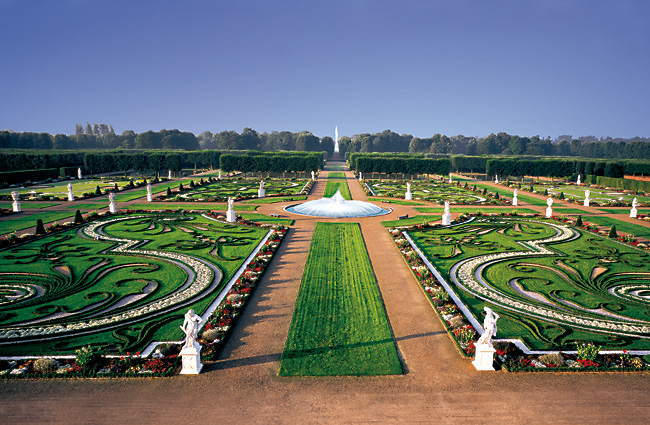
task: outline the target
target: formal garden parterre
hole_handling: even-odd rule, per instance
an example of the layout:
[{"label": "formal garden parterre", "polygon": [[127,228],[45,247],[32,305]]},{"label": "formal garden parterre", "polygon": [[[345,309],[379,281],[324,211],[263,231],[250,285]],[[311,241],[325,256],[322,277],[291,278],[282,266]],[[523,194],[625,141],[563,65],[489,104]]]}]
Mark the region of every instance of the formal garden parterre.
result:
[{"label": "formal garden parterre", "polygon": [[[160,213],[139,212],[114,216],[97,216],[97,220],[82,226],[73,226],[53,234],[8,248],[0,252],[0,313],[2,320],[0,331],[0,355],[13,362],[2,361],[2,376],[28,376],[32,373],[57,373],[63,376],[136,373],[169,374],[178,352],[176,345],[183,336],[179,326],[186,310],[190,307],[207,318],[206,332],[217,324],[234,320],[287,230],[281,226],[262,225],[250,222],[246,225],[226,223],[200,212]],[[212,356],[230,327],[220,326],[207,335],[205,356]],[[62,364],[38,365],[36,360],[15,361],[29,355],[58,357]],[[157,342],[169,342],[151,358],[140,357],[140,351],[150,355]],[[84,356],[93,358],[84,365]],[[100,354],[113,354],[112,359]]]},{"label": "formal garden parterre", "polygon": [[424,201],[441,204],[448,200],[450,204],[465,205],[503,205],[508,203],[498,192],[491,192],[486,189],[479,189],[476,185],[472,186],[469,182],[460,183],[457,179],[454,183],[450,183],[443,181],[436,181],[416,180],[412,181],[364,180],[362,186],[367,194],[371,196],[377,196],[389,198],[404,198],[407,188],[407,182],[411,187],[412,198],[417,201]]},{"label": "formal garden parterre", "polygon": [[499,314],[497,353],[504,368],[511,370],[636,370],[647,369],[650,351],[650,299],[647,295],[650,282],[649,254],[647,250],[591,232],[566,220],[548,220],[531,214],[525,217],[504,214],[497,216],[464,216],[450,226],[415,225],[407,229],[391,228],[390,232],[459,349],[466,357],[474,354],[474,343],[482,331],[482,308],[487,305]]}]

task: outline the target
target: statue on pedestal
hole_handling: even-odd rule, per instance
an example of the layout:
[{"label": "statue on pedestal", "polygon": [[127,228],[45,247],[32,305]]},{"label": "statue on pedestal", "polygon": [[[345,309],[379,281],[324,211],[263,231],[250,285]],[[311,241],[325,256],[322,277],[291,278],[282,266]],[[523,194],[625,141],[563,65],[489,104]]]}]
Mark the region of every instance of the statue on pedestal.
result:
[{"label": "statue on pedestal", "polygon": [[546,218],[548,218],[552,217],[552,209],[553,199],[550,197],[548,197],[547,200],[547,204],[548,206],[546,210]]},{"label": "statue on pedestal", "polygon": [[11,194],[13,202],[12,201],[13,212],[21,212],[21,208],[19,200],[20,200],[20,196],[18,191],[12,191]]},{"label": "statue on pedestal", "polygon": [[408,181],[407,184],[407,189],[405,195],[405,200],[412,200],[411,185]]},{"label": "statue on pedestal", "polygon": [[512,205],[514,206],[518,206],[518,197],[517,199],[518,194],[518,190],[516,189],[514,189],[513,196]]},{"label": "statue on pedestal", "polygon": [[311,174],[312,181],[315,181],[315,174],[313,170],[312,169]]},{"label": "statue on pedestal", "polygon": [[110,192],[109,195],[109,212],[112,213],[116,213],[117,211],[115,201],[115,196],[114,192]]},{"label": "statue on pedestal", "polygon": [[632,202],[632,207],[630,213],[630,218],[636,218],[637,216],[638,210],[637,212],[638,201],[636,197],[635,197]]},{"label": "statue on pedestal", "polygon": [[152,187],[150,183],[148,183],[146,187],[147,193],[147,202],[151,202],[153,201],[152,196]]},{"label": "statue on pedestal", "polygon": [[590,190],[585,190],[585,197],[583,205],[587,207],[591,206],[590,205]]},{"label": "statue on pedestal", "polygon": [[442,216],[442,225],[450,225],[451,219],[450,210],[450,206],[449,201],[445,201],[444,206],[444,212]]},{"label": "statue on pedestal", "polygon": [[581,185],[581,175],[578,175],[577,180],[577,185]]},{"label": "statue on pedestal", "polygon": [[484,331],[483,335],[478,339],[477,344],[492,345],[492,339],[497,333],[497,320],[501,317],[487,306],[483,310],[487,313],[483,323]]},{"label": "statue on pedestal", "polygon": [[498,177],[496,174],[495,177],[494,183],[496,184],[500,183],[498,181]]},{"label": "statue on pedestal", "polygon": [[199,345],[196,341],[200,327],[204,320],[199,316],[191,309],[185,314],[183,325],[180,327],[186,335],[183,348],[195,348]]},{"label": "statue on pedestal", "polygon": [[70,183],[67,184],[68,197],[68,201],[74,201],[73,185]]}]

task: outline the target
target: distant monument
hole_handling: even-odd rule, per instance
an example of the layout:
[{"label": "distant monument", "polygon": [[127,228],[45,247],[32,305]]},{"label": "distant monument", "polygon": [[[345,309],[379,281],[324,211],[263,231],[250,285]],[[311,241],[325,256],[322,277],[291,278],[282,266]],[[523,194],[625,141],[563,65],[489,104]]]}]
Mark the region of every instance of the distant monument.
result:
[{"label": "distant monument", "polygon": [[78,168],[78,179],[82,179],[82,169],[80,168]]},{"label": "distant monument", "polygon": [[551,218],[552,216],[552,209],[553,199],[550,197],[548,197],[547,202],[548,208],[547,206],[546,213],[546,218]]},{"label": "distant monument", "polygon": [[518,197],[517,199],[518,194],[518,190],[516,189],[514,189],[513,196],[512,205],[514,206],[518,206]]},{"label": "distant monument", "polygon": [[338,126],[336,126],[335,129],[335,138],[334,140],[335,144],[334,148],[334,152],[339,152],[339,141]]},{"label": "distant monument", "polygon": [[229,222],[236,222],[236,215],[234,209],[234,200],[230,197],[229,196],[227,203],[228,201],[228,208],[226,216],[226,221]]},{"label": "distant monument", "polygon": [[150,183],[147,183],[146,189],[147,191],[147,202],[151,202],[153,201],[152,196],[152,187]]},{"label": "distant monument", "polygon": [[632,207],[630,213],[630,217],[633,218],[637,218],[637,211],[638,201],[636,197],[635,197],[632,202]]},{"label": "distant monument", "polygon": [[186,335],[184,342],[185,342],[180,354],[182,358],[182,369],[180,374],[199,374],[203,366],[200,360],[201,345],[196,341],[200,327],[203,322],[202,318],[196,314],[191,308],[185,315],[183,325],[180,327]]},{"label": "distant monument", "polygon": [[264,190],[265,182],[262,180],[261,179],[258,191],[258,198],[264,198],[265,196],[265,188]]},{"label": "distant monument", "polygon": [[115,202],[115,196],[114,192],[110,192],[109,195],[109,212],[112,213],[116,213],[117,211],[116,205]]},{"label": "distant monument", "polygon": [[586,207],[589,207],[590,205],[590,190],[585,190],[585,197],[583,205]]},{"label": "distant monument", "polygon": [[450,225],[451,219],[449,203],[449,201],[445,201],[444,206],[444,212],[442,216],[442,225]]},{"label": "distant monument", "polygon": [[407,184],[407,190],[405,194],[405,200],[412,200],[411,185],[408,181]]},{"label": "distant monument", "polygon": [[497,320],[501,317],[487,306],[484,309],[486,316],[483,324],[484,332],[475,345],[476,351],[475,359],[472,363],[477,370],[494,370],[493,363],[493,356],[496,351],[492,344],[492,339],[497,333]]},{"label": "distant monument", "polygon": [[67,184],[67,188],[68,194],[67,192],[68,200],[69,201],[74,201],[73,185],[70,183]]},{"label": "distant monument", "polygon": [[577,180],[577,185],[581,185],[581,175],[578,175]]},{"label": "distant monument", "polygon": [[499,183],[498,178],[498,177],[496,174],[495,177],[494,183],[497,184]]},{"label": "distant monument", "polygon": [[11,194],[13,202],[12,201],[13,212],[17,213],[22,211],[21,206],[19,201],[20,197],[18,191],[12,191]]}]

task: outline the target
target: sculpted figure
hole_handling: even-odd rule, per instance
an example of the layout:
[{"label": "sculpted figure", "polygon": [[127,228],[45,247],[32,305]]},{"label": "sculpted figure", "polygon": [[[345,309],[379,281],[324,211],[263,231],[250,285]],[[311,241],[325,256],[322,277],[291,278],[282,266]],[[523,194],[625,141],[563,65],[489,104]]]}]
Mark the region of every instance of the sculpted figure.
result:
[{"label": "sculpted figure", "polygon": [[184,347],[182,348],[191,348],[195,346],[198,333],[200,326],[203,322],[202,318],[194,313],[194,312],[191,308],[185,315],[183,325],[180,327],[186,335]]},{"label": "sculpted figure", "polygon": [[477,344],[483,344],[492,345],[492,339],[497,333],[497,320],[501,317],[486,306],[483,310],[487,313],[483,323],[484,331],[483,335],[478,339]]}]

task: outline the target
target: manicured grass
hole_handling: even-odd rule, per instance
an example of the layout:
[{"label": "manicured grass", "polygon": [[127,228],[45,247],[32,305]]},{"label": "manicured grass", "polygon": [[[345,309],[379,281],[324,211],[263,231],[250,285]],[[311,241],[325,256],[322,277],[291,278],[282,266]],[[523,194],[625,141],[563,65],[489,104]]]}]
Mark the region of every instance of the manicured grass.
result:
[{"label": "manicured grass", "polygon": [[415,180],[415,181],[366,180],[365,182],[372,190],[376,195],[386,197],[395,198],[399,200],[404,198],[407,187],[407,183],[410,183],[412,196],[415,201],[439,202],[448,201],[460,204],[476,204],[497,203],[499,202],[485,197],[481,193],[470,190],[471,186],[466,189],[461,185],[446,183],[448,182]]},{"label": "manicured grass", "polygon": [[369,197],[368,200],[370,201],[386,203],[390,203],[398,205],[407,205],[414,206],[423,205],[425,204],[414,201],[401,200],[392,198],[373,197]]},{"label": "manicured grass", "polygon": [[65,208],[69,209],[79,209],[92,210],[96,210],[104,208],[108,208],[109,204],[107,200],[106,202],[84,203],[78,203],[80,204],[73,203],[69,203],[71,204]]},{"label": "manicured grass", "polygon": [[414,224],[430,223],[442,220],[441,219],[441,215],[417,215],[407,219],[397,220],[383,221],[382,224],[385,227],[389,227],[406,226]]},{"label": "manicured grass", "polygon": [[[599,211],[605,212],[611,214],[622,214],[629,215],[631,207],[623,207],[618,209],[610,208],[598,208]],[[646,215],[650,214],[650,210],[648,209],[638,209],[638,214],[642,214]]]},{"label": "manicured grass", "polygon": [[[21,201],[21,209],[26,210],[37,209],[41,209],[58,205],[61,203],[30,202],[32,203]],[[13,209],[13,206],[11,202],[0,202],[0,208]]]},{"label": "manicured grass", "polygon": [[[291,219],[280,218],[272,217],[262,214],[256,213],[241,213],[242,218],[251,221],[263,223],[280,224],[287,226],[291,226],[295,220]],[[237,211],[236,207],[235,209],[236,213]]]},{"label": "manicured grass", "polygon": [[[466,212],[471,213],[479,211],[483,213],[509,213],[516,212],[520,214],[536,213],[537,211],[525,208],[516,207],[508,206],[500,208],[492,207],[484,207],[478,206],[472,207],[450,206],[450,212]],[[419,207],[414,209],[421,213],[444,213],[444,207]]]},{"label": "manicured grass", "polygon": [[[208,205],[197,202],[189,203],[158,202],[157,202],[150,202],[152,203],[133,204],[127,207],[130,209],[155,210],[176,210],[180,209],[189,210],[202,210],[225,211],[227,210],[227,205]],[[240,203],[236,203],[234,207],[235,211],[254,211],[259,207],[256,205],[243,205]]]},{"label": "manicured grass", "polygon": [[307,195],[298,195],[300,196],[295,196],[273,197],[261,198],[244,201],[239,202],[238,205],[242,203],[267,204],[283,202],[287,202],[303,200],[307,199]]},{"label": "manicured grass", "polygon": [[646,227],[642,225],[638,225],[625,222],[614,219],[614,218],[598,216],[586,216],[588,217],[583,217],[583,221],[586,221],[590,223],[594,223],[602,226],[611,227],[612,225],[616,225],[616,229],[621,232],[628,233],[638,237],[650,238],[650,227]]},{"label": "manicured grass", "polygon": [[279,371],[280,376],[371,375],[401,374],[403,373],[383,303],[358,223],[317,223]]},{"label": "manicured grass", "polygon": [[40,217],[46,225],[49,222],[63,220],[74,216],[75,212],[45,212],[29,215],[25,215],[17,214],[10,219],[0,222],[0,234],[4,234],[25,229],[36,226],[36,222]]},{"label": "manicured grass", "polygon": [[589,214],[589,212],[574,208],[568,208],[556,207],[558,208],[553,207],[553,211],[559,214],[575,214],[582,215]]},{"label": "manicured grass", "polygon": [[323,197],[332,197],[336,192],[340,190],[342,196],[347,200],[351,200],[351,196],[347,182],[345,180],[341,181],[333,180],[328,180],[325,188]]},{"label": "manicured grass", "polygon": [[345,173],[343,172],[335,171],[337,172],[330,172],[328,175],[328,180],[345,179],[346,179]]},{"label": "manicured grass", "polygon": [[[650,281],[650,254],[632,247],[576,229],[579,237],[574,237],[570,228],[554,241],[546,243],[552,250],[541,253],[533,252],[525,242],[557,238],[556,220],[503,217],[481,217],[480,220],[447,228],[428,228],[408,231],[410,236],[451,286],[479,323],[483,321],[482,307],[489,306],[500,315],[498,338],[520,339],[532,350],[575,350],[575,341],[590,341],[607,349],[650,349],[643,330],[627,328],[640,321],[647,322],[650,318],[645,301],[638,299],[634,290],[646,287]],[[621,326],[615,331],[631,333],[622,337],[604,322]],[[479,296],[476,288],[487,288],[488,292],[484,292]],[[476,286],[472,286],[470,279],[476,279]],[[642,289],[638,296],[645,296]]]},{"label": "manicured grass", "polygon": [[[25,341],[18,344],[6,344],[5,337],[0,337],[0,355],[72,353],[80,346],[90,344],[108,348],[112,352],[140,351],[152,341],[171,341],[183,338],[179,326],[188,307],[201,315],[266,233],[266,229],[220,223],[197,214],[185,213],[182,218],[176,213],[140,214],[129,217],[108,217],[102,234],[125,240],[147,240],[146,244],[134,249],[140,252],[124,254],[112,251],[116,243],[79,236],[79,229],[72,229],[0,251],[0,267],[5,287],[24,285],[26,281],[41,288],[43,296],[0,305],[0,332],[5,326],[26,327],[34,326],[31,321],[46,318],[58,312],[64,312],[72,315],[53,319],[52,323],[79,323],[110,317],[145,307],[141,321],[129,322],[128,315],[111,320],[119,327],[107,329],[99,323],[90,334],[80,335],[70,334],[63,338],[35,342]],[[174,300],[188,280],[196,283],[201,277],[200,289],[184,295],[186,304]],[[190,274],[188,269],[198,267],[198,261],[214,265],[215,269],[197,269]],[[223,273],[223,277],[212,284],[217,269]],[[165,298],[169,303],[160,304]],[[197,272],[203,270],[202,278]]]}]

